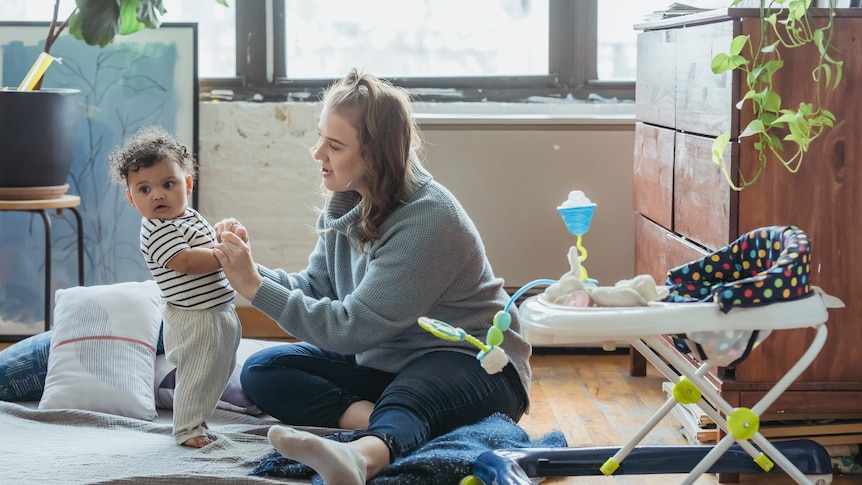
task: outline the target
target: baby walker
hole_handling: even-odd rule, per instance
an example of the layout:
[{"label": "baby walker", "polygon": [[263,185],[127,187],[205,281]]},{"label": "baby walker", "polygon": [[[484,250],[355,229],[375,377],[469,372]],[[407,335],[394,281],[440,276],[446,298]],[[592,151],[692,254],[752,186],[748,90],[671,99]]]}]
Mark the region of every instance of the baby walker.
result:
[{"label": "baby walker", "polygon": [[[500,346],[511,321],[507,310],[525,291],[538,285],[550,285],[545,293],[527,298],[518,309],[519,316],[539,337],[572,344],[602,341],[627,341],[673,383],[672,395],[624,446],[503,449],[482,453],[473,465],[473,474],[461,481],[461,485],[532,484],[536,477],[640,474],[686,474],[683,484],[692,484],[703,473],[763,473],[778,469],[800,484],[824,485],[832,482],[832,463],[824,447],[810,439],[771,443],[759,431],[760,417],[815,359],[826,340],[827,308],[841,307],[844,303],[809,284],[810,248],[807,235],[795,226],[769,227],[747,233],[725,248],[668,272],[668,288],[657,287],[649,276],[653,288],[645,288],[640,277],[608,287],[597,287],[580,264],[587,257],[580,238],[588,229],[594,203],[584,223],[573,221],[559,208],[571,233],[577,235],[579,248],[570,250],[571,271],[558,280],[536,280],[519,289],[495,318],[484,343],[447,323],[423,317],[418,320],[423,328],[444,339],[470,342],[481,350],[477,357],[489,373],[499,372],[508,361]],[[817,332],[803,355],[752,408],[734,408],[709,385],[705,375],[714,366],[732,366],[742,361],[773,330],[813,327]],[[678,404],[697,404],[726,435],[715,445],[639,445],[646,435]],[[700,365],[693,371],[678,349],[686,348]],[[589,302],[563,294],[572,289],[586,293]],[[667,344],[666,336],[673,336],[677,346]]]}]

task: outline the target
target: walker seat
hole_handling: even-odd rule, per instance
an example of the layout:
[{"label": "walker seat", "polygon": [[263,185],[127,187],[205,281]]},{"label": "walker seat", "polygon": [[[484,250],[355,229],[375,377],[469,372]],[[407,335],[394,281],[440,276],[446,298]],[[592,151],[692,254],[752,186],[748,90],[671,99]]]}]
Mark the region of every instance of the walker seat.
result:
[{"label": "walker seat", "polygon": [[[795,226],[772,226],[751,231],[730,244],[700,259],[669,270],[667,278],[669,292],[668,301],[684,302],[693,301],[713,301],[724,314],[736,307],[749,307],[804,298],[812,292],[809,279],[810,267],[810,243],[807,234]],[[717,332],[692,332],[672,336],[679,350],[701,361],[709,361],[716,365],[730,368],[744,360],[753,348],[769,335],[769,331],[728,329]]]},{"label": "walker seat", "polygon": [[[772,226],[749,232],[725,248],[668,272],[669,297],[664,300],[637,307],[576,307],[552,303],[542,294],[527,298],[518,309],[522,327],[529,329],[530,341],[554,345],[569,345],[605,341],[627,341],[674,384],[672,395],[624,446],[618,447],[541,450],[521,449],[491,451],[481,455],[473,467],[474,475],[487,484],[531,484],[527,477],[637,473],[688,473],[682,483],[690,484],[706,472],[747,473],[780,470],[801,484],[831,484],[832,474],[827,452],[816,441],[799,440],[793,444],[772,444],[759,431],[760,417],[815,359],[826,341],[828,308],[843,307],[843,303],[809,282],[811,247],[806,233],[793,226]],[[813,327],[817,331],[805,352],[752,408],[733,408],[708,382],[705,375],[712,367],[738,364],[772,331]],[[726,435],[714,446],[638,446],[645,436],[678,404],[697,404]],[[677,349],[690,352],[696,361],[696,370]],[[668,344],[666,336],[675,336],[675,345]],[[600,463],[594,458],[597,452],[606,458]],[[739,462],[740,454],[748,455],[744,465]]]}]

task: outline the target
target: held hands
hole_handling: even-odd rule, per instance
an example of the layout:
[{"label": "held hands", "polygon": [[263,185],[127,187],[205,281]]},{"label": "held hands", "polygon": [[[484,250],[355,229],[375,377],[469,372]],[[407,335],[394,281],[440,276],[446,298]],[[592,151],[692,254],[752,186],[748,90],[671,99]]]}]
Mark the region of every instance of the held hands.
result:
[{"label": "held hands", "polygon": [[221,241],[221,234],[224,232],[230,232],[236,234],[243,242],[247,243],[249,242],[247,230],[239,221],[234,218],[227,218],[220,221],[213,226],[214,230],[219,241]]},{"label": "held hands", "polygon": [[225,221],[219,222],[214,228],[220,225],[224,230],[217,232],[220,242],[213,248],[213,252],[224,270],[226,276],[233,287],[239,294],[250,301],[254,298],[260,286],[262,279],[253,260],[245,229],[234,220],[235,226],[231,229],[227,229],[222,225]]}]

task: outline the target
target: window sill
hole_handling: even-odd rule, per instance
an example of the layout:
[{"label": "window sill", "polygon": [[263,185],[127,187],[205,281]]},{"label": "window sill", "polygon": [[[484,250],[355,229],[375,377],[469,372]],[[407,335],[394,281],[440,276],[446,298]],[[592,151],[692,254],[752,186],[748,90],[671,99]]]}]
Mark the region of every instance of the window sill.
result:
[{"label": "window sill", "polygon": [[414,103],[415,117],[422,126],[443,125],[595,125],[633,125],[635,121],[635,107],[633,103],[567,103],[563,104],[521,103]]}]

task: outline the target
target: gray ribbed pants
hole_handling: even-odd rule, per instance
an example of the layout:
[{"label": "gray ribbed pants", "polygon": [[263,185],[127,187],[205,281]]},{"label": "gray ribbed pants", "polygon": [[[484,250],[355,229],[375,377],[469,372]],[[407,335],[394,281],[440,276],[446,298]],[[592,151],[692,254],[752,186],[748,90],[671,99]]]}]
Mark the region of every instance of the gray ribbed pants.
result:
[{"label": "gray ribbed pants", "polygon": [[236,362],[236,353],[241,337],[241,326],[233,304],[227,303],[211,310],[183,310],[168,304],[164,304],[164,338],[167,360],[177,367],[173,407],[173,433],[177,444],[182,444],[190,438],[207,435],[201,425],[211,417],[234,369]]}]

